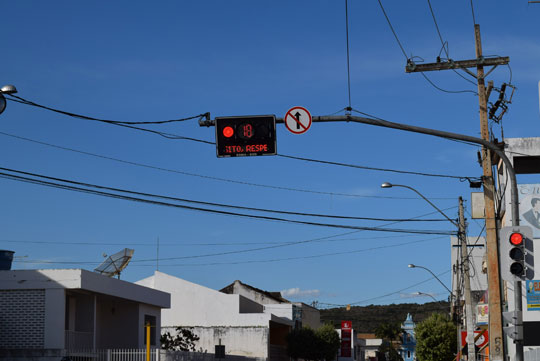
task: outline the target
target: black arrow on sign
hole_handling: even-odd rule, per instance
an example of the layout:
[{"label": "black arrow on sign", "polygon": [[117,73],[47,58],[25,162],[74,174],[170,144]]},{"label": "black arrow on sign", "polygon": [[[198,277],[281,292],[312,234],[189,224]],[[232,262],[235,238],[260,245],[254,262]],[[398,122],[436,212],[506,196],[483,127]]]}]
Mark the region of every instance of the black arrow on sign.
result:
[{"label": "black arrow on sign", "polygon": [[297,130],[300,130],[301,129],[300,126],[301,125],[300,120],[301,114],[300,112],[296,112],[296,114],[294,115],[296,119]]}]

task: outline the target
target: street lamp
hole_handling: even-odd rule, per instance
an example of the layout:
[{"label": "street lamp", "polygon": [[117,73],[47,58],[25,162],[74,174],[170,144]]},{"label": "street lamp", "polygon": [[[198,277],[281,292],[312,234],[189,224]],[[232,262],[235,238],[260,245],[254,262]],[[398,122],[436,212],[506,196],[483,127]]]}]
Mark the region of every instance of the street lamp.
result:
[{"label": "street lamp", "polygon": [[450,293],[451,298],[453,298],[453,293],[438,277],[429,269],[423,266],[416,265],[412,264],[408,264],[408,267],[411,268],[420,268],[424,269],[430,273],[442,286]]},{"label": "street lamp", "polygon": [[[464,261],[465,297],[465,307],[467,328],[467,340],[469,356],[473,361],[476,356],[474,346],[474,327],[471,315],[473,315],[470,291],[470,278],[468,270],[469,269],[468,264],[466,235],[465,222],[463,211],[463,201],[461,197],[459,197],[459,223],[451,219],[442,211],[418,191],[410,186],[393,184],[386,182],[381,185],[382,188],[390,188],[395,186],[409,189],[416,193],[454,225],[458,228],[458,239],[460,240],[462,256]],[[408,264],[408,268],[422,268],[428,271],[433,277],[437,279],[450,294],[450,303],[452,304],[454,300],[454,294],[432,271],[425,267],[412,264]]]},{"label": "street lamp", "polygon": [[415,192],[435,209],[449,221],[457,227],[459,228],[459,224],[454,220],[450,219],[445,213],[436,206],[428,199],[418,191],[414,188],[406,185],[394,184],[387,182],[385,182],[381,184],[381,188],[403,187],[411,190]]},{"label": "street lamp", "polygon": [[416,292],[415,294],[419,296],[428,296],[432,298],[435,302],[439,302],[440,301],[436,300],[434,296],[430,294],[421,292]]},{"label": "street lamp", "polygon": [[3,94],[13,94],[17,93],[17,89],[12,85],[6,85],[1,88],[0,89],[0,114],[2,114],[5,109],[7,104],[5,98]]}]

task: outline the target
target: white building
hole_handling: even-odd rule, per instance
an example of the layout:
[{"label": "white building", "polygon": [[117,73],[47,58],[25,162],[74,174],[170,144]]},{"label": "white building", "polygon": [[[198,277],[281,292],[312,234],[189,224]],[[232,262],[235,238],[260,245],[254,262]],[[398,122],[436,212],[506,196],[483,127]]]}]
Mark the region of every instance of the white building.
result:
[{"label": "white building", "polygon": [[357,334],[358,341],[359,355],[358,359],[362,361],[377,361],[377,353],[379,348],[382,344],[383,340],[375,336],[375,334],[361,333]]},{"label": "white building", "polygon": [[225,346],[225,352],[228,358],[232,355],[242,356],[248,359],[258,358],[276,360],[287,360],[285,337],[290,330],[293,322],[269,313],[265,313],[262,305],[241,295],[224,293],[157,271],[153,276],[140,280],[137,284],[167,292],[171,294],[171,308],[162,312],[161,325],[163,331],[172,331],[179,326],[191,329],[200,339],[196,345],[197,350],[202,349],[203,352],[214,353],[215,346],[220,344]]},{"label": "white building", "polygon": [[282,297],[280,292],[270,292],[259,289],[237,280],[220,290],[220,292],[231,294],[235,294],[243,296],[264,306],[265,312],[269,313],[291,320],[296,328],[308,326],[313,329],[317,329],[321,326],[320,317],[320,311],[312,306],[299,302],[292,302]]},{"label": "white building", "polygon": [[161,308],[167,308],[171,305],[169,294],[81,269],[50,269],[46,270],[12,270],[0,271],[0,357],[12,360],[39,360],[58,359],[64,350],[79,349],[144,348],[146,343],[144,326],[147,321],[154,325],[151,335],[151,344],[153,348],[159,347],[160,323]]}]

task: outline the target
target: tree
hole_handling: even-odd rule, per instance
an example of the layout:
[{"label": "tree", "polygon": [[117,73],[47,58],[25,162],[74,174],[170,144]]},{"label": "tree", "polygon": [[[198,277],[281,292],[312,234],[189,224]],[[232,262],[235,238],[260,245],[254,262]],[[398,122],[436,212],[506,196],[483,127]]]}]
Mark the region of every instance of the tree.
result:
[{"label": "tree", "polygon": [[455,325],[443,315],[435,313],[428,318],[416,325],[415,331],[417,341],[416,350],[416,354],[419,361],[451,361],[454,357],[457,345],[457,331]]},{"label": "tree", "polygon": [[176,327],[176,335],[172,336],[168,331],[160,336],[161,348],[166,350],[183,351],[195,351],[195,342],[201,339],[196,335],[189,329],[184,328],[180,327]]},{"label": "tree", "polygon": [[340,347],[341,343],[339,335],[334,328],[332,324],[327,323],[316,330],[315,334],[321,344],[320,347],[320,352],[323,360],[334,360]]},{"label": "tree", "polygon": [[300,358],[308,360],[310,352],[316,348],[315,333],[311,328],[304,328],[294,329],[288,333],[286,337],[288,355],[295,360]]},{"label": "tree", "polygon": [[381,356],[387,361],[401,361],[403,360],[401,356],[394,346],[394,342],[399,339],[403,332],[400,323],[385,323],[381,324],[376,328],[375,333],[376,337],[381,338],[383,341],[381,345],[378,350]]},{"label": "tree", "polygon": [[295,360],[299,359],[319,361],[328,360],[326,361],[334,360],[340,345],[340,340],[339,335],[331,324],[326,324],[315,331],[307,327],[293,330],[286,336],[288,355]]}]

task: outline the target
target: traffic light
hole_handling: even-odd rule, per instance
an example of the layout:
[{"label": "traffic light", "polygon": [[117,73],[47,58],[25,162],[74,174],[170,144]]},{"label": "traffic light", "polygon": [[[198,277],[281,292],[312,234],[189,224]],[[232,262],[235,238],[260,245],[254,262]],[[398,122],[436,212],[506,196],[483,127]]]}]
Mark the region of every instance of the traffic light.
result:
[{"label": "traffic light", "polygon": [[276,138],[275,115],[268,115],[266,116],[217,117],[215,118],[216,140],[216,149],[218,157],[251,156],[266,155],[276,155]]},{"label": "traffic light", "polygon": [[528,226],[511,226],[501,228],[499,235],[500,273],[503,279],[507,281],[517,281],[534,278],[534,265],[533,242],[532,228]]}]

